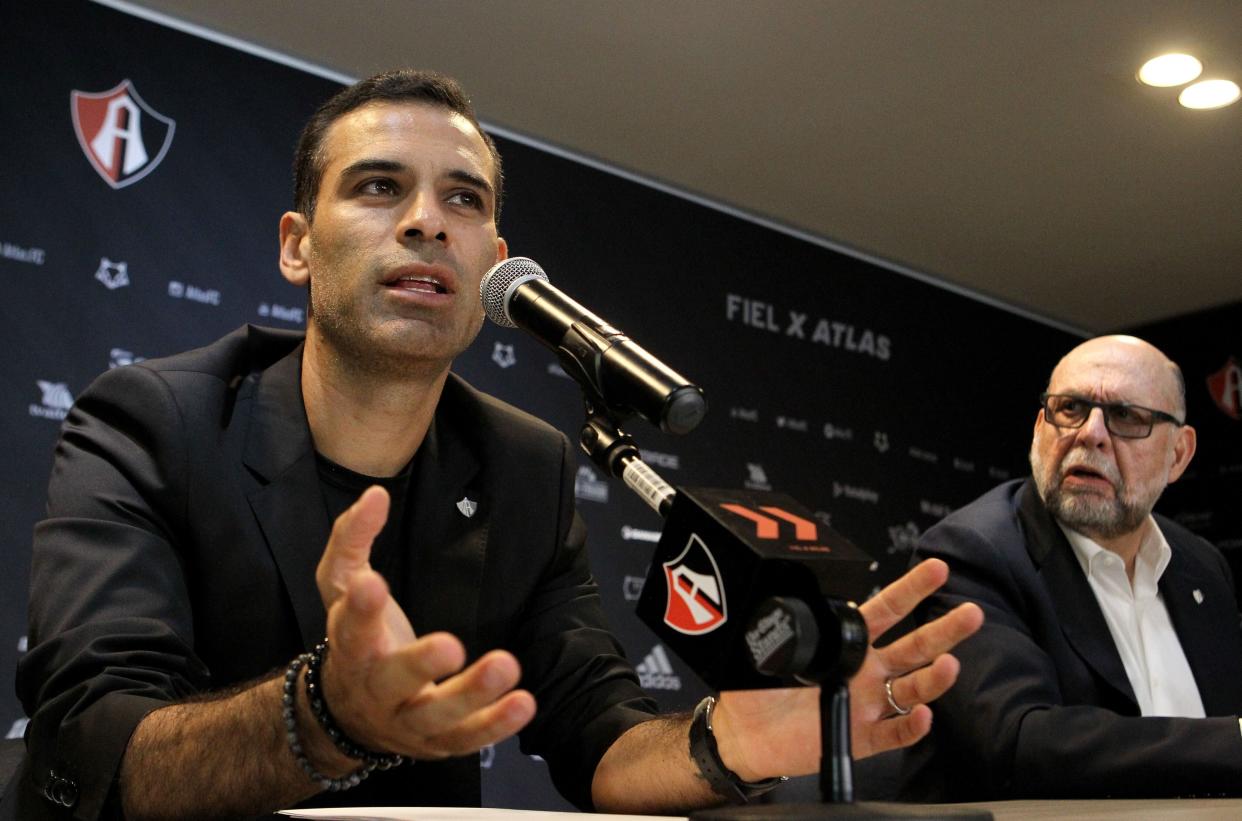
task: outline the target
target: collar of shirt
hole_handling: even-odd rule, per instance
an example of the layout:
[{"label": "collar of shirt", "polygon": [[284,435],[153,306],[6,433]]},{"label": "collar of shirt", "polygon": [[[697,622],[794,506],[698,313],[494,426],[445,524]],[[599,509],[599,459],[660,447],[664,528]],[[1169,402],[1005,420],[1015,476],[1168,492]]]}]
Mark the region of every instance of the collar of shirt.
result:
[{"label": "collar of shirt", "polygon": [[1088,579],[1109,589],[1114,594],[1124,593],[1127,598],[1138,601],[1154,598],[1158,592],[1158,583],[1171,559],[1172,550],[1154,518],[1149,513],[1146,523],[1146,530],[1136,557],[1134,578],[1132,584],[1126,575],[1122,558],[1090,538],[1057,522],[1070,544],[1079,563]]}]

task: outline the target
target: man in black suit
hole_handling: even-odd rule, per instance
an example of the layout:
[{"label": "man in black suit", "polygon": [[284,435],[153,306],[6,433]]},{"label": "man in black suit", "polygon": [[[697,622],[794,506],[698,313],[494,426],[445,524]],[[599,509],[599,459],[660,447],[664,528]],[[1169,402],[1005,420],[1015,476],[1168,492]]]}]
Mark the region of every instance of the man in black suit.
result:
[{"label": "man in black suit", "polygon": [[938,557],[949,563],[953,578],[926,605],[931,616],[968,600],[983,606],[987,624],[957,649],[963,666],[960,680],[937,705],[938,719],[931,738],[906,753],[909,798],[955,800],[1060,797],[1123,797],[1237,794],[1242,791],[1242,637],[1232,576],[1220,551],[1179,525],[1150,511],[1167,485],[1180,477],[1195,453],[1196,435],[1187,418],[1181,371],[1156,348],[1131,336],[1090,339],[1066,355],[1054,369],[1035,424],[1031,453],[1032,479],[1005,483],[942,521],[920,538],[914,560]]},{"label": "man in black suit", "polygon": [[[304,130],[296,158],[295,208],[280,219],[280,267],[287,280],[310,289],[306,336],[247,328],[197,351],[109,372],[79,397],[58,445],[46,519],[36,530],[31,603],[31,647],[19,670],[19,690],[30,716],[27,760],[9,804],[17,817],[191,817],[256,815],[309,800],[332,804],[471,804],[479,801],[476,751],[521,731],[526,750],[544,755],[562,792],[582,806],[639,811],[710,804],[761,790],[777,775],[818,768],[817,694],[811,689],[722,694],[714,714],[715,742],[706,766],[689,756],[688,716],[658,719],[603,621],[572,497],[572,455],[564,437],[539,421],[475,391],[448,371],[484,321],[477,290],[482,274],[508,252],[496,228],[501,192],[501,160],[454,81],[428,73],[394,72],[359,82],[324,104]],[[978,608],[967,605],[907,640],[871,652],[854,682],[854,753],[859,756],[913,742],[930,726],[929,702],[951,685],[958,668],[946,651],[979,626]],[[934,561],[908,574],[862,608],[873,636],[885,630],[945,579],[944,564]],[[886,682],[911,714],[888,719]]]}]

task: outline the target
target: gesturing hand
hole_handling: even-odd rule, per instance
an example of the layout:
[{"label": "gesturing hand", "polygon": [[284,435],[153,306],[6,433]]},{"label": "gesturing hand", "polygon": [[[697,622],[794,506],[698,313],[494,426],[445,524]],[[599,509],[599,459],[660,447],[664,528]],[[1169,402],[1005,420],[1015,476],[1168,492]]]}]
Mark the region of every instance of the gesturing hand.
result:
[{"label": "gesturing hand", "polygon": [[504,651],[491,651],[464,669],[467,654],[459,639],[445,632],[418,637],[382,578],[369,566],[370,546],[387,518],[389,499],[383,488],[371,487],[337,519],[315,576],[328,614],[328,633],[331,649],[322,671],[324,696],[339,726],[357,742],[377,751],[397,752],[419,760],[466,754],[509,737],[531,720],[535,710],[533,695],[515,689],[521,674],[516,658]]},{"label": "gesturing hand", "polygon": [[[932,712],[925,704],[943,694],[956,680],[960,664],[947,651],[980,628],[984,617],[978,605],[966,603],[881,649],[869,647],[862,666],[849,683],[852,752],[856,759],[915,743],[930,730]],[[798,775],[818,771],[820,754],[819,688],[785,689],[723,692],[716,714],[717,735],[723,760],[741,777],[750,781],[775,775]],[[897,623],[948,579],[948,566],[940,560],[930,559],[912,569],[859,607],[872,642]],[[890,678],[895,703],[910,710],[907,715],[894,715],[884,684]]]}]

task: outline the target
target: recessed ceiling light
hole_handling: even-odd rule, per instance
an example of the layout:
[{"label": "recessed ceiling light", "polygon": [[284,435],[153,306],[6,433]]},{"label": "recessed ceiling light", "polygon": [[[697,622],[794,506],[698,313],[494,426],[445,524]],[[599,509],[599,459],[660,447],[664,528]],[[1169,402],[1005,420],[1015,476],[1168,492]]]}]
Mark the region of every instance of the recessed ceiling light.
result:
[{"label": "recessed ceiling light", "polygon": [[1231,81],[1220,79],[1212,79],[1199,82],[1189,86],[1182,91],[1179,96],[1179,101],[1183,106],[1193,109],[1210,109],[1219,108],[1230,104],[1238,100],[1240,93],[1239,85]]},{"label": "recessed ceiling light", "polygon": [[1198,77],[1202,70],[1202,64],[1192,55],[1177,53],[1171,53],[1154,58],[1146,62],[1139,71],[1138,78],[1141,82],[1152,86],[1167,87],[1182,85]]}]

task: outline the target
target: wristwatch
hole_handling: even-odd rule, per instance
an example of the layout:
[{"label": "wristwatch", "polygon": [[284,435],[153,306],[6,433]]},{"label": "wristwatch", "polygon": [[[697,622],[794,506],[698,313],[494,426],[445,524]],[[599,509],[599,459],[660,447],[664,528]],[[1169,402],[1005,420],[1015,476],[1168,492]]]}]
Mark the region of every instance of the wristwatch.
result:
[{"label": "wristwatch", "polygon": [[788,779],[784,776],[765,779],[754,782],[745,781],[724,765],[719,753],[712,726],[712,717],[717,700],[711,696],[706,696],[695,708],[689,731],[689,752],[700,772],[714,792],[737,804],[747,803],[750,799],[768,792]]}]

